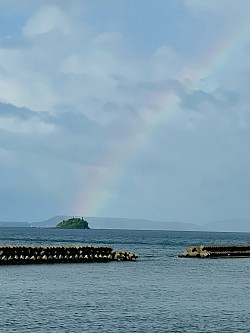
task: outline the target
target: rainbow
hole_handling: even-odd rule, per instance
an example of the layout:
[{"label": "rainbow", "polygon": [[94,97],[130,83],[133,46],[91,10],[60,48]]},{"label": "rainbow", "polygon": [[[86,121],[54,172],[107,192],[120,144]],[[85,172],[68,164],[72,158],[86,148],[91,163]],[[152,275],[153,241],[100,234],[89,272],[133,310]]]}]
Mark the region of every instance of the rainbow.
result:
[{"label": "rainbow", "polygon": [[[179,109],[180,98],[172,91],[170,91],[157,100],[160,111],[156,113],[149,110],[139,110],[139,113],[148,114],[144,124],[139,125],[132,122],[131,127],[130,136],[121,138],[120,144],[107,151],[102,158],[98,166],[82,166],[82,176],[83,182],[79,185],[80,189],[73,201],[72,215],[96,216],[100,213],[103,207],[120,195],[114,191],[118,181],[124,177],[138,152],[147,147],[153,139],[158,126],[168,121]],[[201,61],[183,69],[179,74],[177,79],[182,82],[188,81],[192,83],[192,91],[205,88],[207,79],[215,75],[219,77],[222,70],[237,59],[239,55],[249,42],[250,28],[250,23],[247,22],[222,42],[207,55],[205,61]]]},{"label": "rainbow", "polygon": [[191,79],[193,83],[193,89],[203,89],[203,83],[206,79],[215,75],[220,76],[224,69],[229,67],[232,63],[240,61],[239,60],[240,55],[245,48],[249,46],[250,38],[250,21],[246,21],[241,24],[239,21],[239,26],[237,30],[228,32],[228,36],[223,40],[217,40],[217,46],[208,53],[204,61],[198,61],[198,67],[197,63],[192,65],[187,72],[189,72]]}]

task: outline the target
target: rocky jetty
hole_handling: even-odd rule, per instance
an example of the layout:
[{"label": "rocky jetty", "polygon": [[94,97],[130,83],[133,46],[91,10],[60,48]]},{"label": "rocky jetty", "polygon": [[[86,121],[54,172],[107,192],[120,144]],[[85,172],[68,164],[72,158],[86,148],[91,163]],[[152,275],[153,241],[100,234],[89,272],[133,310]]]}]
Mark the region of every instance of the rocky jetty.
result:
[{"label": "rocky jetty", "polygon": [[223,244],[221,245],[204,245],[192,246],[187,248],[186,252],[179,254],[179,257],[188,258],[241,258],[250,257],[250,244],[245,244],[235,245],[237,244],[227,245]]},{"label": "rocky jetty", "polygon": [[2,245],[0,248],[0,265],[19,264],[32,264],[55,263],[74,263],[97,262],[122,261],[135,261],[138,257],[136,254],[123,251],[113,251],[112,247],[104,246],[78,245],[64,246],[66,245],[50,246],[30,246]]}]

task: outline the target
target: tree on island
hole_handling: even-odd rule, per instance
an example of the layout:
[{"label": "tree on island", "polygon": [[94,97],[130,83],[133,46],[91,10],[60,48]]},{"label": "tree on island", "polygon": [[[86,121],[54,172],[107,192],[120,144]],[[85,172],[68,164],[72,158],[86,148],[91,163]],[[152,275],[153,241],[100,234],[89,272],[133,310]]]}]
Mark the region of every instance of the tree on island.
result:
[{"label": "tree on island", "polygon": [[74,217],[67,220],[64,220],[56,225],[56,228],[67,229],[90,229],[88,225],[88,222],[82,218]]}]

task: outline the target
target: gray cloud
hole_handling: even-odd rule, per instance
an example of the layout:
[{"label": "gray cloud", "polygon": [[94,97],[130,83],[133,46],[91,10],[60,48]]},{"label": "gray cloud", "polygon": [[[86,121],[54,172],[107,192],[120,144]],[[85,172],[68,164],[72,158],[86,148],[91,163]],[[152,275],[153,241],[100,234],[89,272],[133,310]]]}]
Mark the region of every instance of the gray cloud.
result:
[{"label": "gray cloud", "polygon": [[[0,38],[0,178],[1,182],[0,203],[3,207],[2,218],[19,219],[42,219],[54,214],[74,214],[134,217],[164,220],[179,220],[200,222],[211,219],[222,219],[236,216],[249,217],[249,141],[249,95],[248,50],[245,46],[239,51],[241,62],[232,60],[226,67],[207,74],[205,78],[202,70],[194,71],[193,63],[208,53],[205,47],[193,60],[176,51],[166,39],[151,54],[135,51],[130,44],[131,36],[115,30],[105,31],[96,22],[90,23],[92,5],[83,6],[80,1],[73,5],[67,2],[49,1],[35,3],[27,1],[23,10],[24,20],[19,36]],[[206,14],[211,18],[218,9],[220,15],[230,17],[219,10],[220,5],[212,1],[208,8],[198,2],[189,0],[185,2],[192,14],[201,18]],[[98,210],[86,206],[84,201],[90,192],[95,192],[96,197],[107,197]],[[218,41],[213,39],[214,29],[210,36],[216,49]],[[80,197],[77,208],[73,204],[76,197]],[[223,36],[224,28],[219,26],[219,36]]]}]

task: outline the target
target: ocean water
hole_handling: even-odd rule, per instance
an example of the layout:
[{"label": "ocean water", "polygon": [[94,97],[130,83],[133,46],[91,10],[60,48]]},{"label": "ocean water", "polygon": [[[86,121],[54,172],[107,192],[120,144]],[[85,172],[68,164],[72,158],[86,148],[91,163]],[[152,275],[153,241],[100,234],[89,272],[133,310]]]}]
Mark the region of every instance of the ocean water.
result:
[{"label": "ocean water", "polygon": [[119,333],[139,332],[222,333],[250,332],[250,258],[234,259],[192,259],[178,258],[177,255],[185,250],[187,246],[199,244],[231,243],[250,243],[250,234],[238,233],[219,233],[115,230],[70,230],[19,228],[0,228],[0,244],[73,244],[77,243],[110,245],[115,249],[134,251],[139,254],[138,262],[124,262],[69,264],[55,264],[16,266],[0,266],[0,332],[44,332],[63,333],[94,332]]}]

